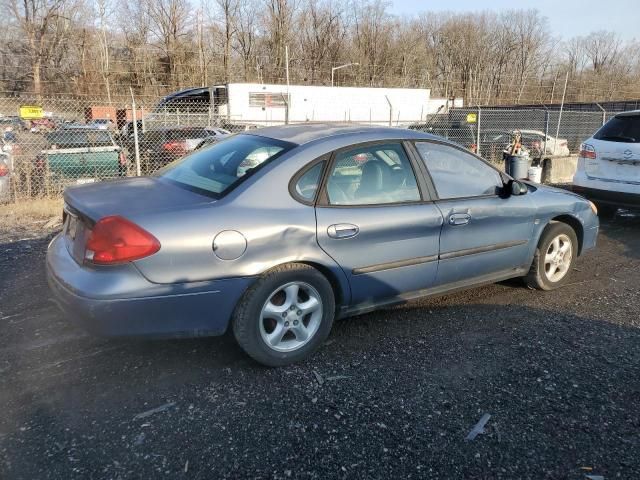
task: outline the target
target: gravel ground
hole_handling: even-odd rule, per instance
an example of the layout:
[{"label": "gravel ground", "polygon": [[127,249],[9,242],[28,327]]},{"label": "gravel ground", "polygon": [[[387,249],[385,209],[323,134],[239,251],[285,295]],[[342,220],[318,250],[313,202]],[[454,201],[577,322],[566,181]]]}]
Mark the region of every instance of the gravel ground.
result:
[{"label": "gravel ground", "polygon": [[[148,342],[97,339],[69,325],[49,300],[44,274],[44,252],[50,236],[0,243],[0,479],[144,478],[522,478],[585,479],[589,475],[628,479],[640,476],[640,217],[625,214],[604,225],[597,250],[579,261],[570,286],[548,293],[527,290],[516,280],[338,322],[325,346],[308,363],[280,369],[264,369],[245,357],[230,337]],[[464,439],[485,413],[491,414],[483,433],[470,442]]]}]

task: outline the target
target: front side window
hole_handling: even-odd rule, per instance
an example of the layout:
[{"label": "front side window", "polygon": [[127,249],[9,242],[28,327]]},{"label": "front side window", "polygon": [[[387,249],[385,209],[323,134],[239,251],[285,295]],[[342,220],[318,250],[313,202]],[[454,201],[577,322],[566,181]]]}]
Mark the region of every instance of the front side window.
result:
[{"label": "front side window", "polygon": [[419,201],[421,199],[414,172],[403,148],[400,143],[388,143],[363,146],[340,152],[336,156],[333,168],[327,182],[327,195],[330,205],[355,205],[388,204]]},{"label": "front side window", "polygon": [[223,142],[219,142],[208,148],[204,148],[170,164],[158,172],[157,176],[188,189],[193,189],[216,197],[232,187],[239,179],[258,167],[278,157],[296,145],[265,137],[250,135],[238,135]]},{"label": "front side window", "polygon": [[498,188],[502,186],[502,181],[498,172],[472,155],[456,148],[441,144],[426,142],[416,142],[416,147],[426,166],[431,176],[439,198],[444,199],[490,195],[496,194]]}]

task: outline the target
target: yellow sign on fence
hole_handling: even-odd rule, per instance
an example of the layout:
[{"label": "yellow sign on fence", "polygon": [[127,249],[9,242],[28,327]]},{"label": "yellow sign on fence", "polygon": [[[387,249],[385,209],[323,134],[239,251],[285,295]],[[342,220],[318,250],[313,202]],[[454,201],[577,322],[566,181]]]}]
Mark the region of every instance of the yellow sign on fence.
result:
[{"label": "yellow sign on fence", "polygon": [[477,113],[468,113],[466,119],[467,123],[477,123]]},{"label": "yellow sign on fence", "polygon": [[39,119],[43,118],[44,114],[43,108],[39,106],[29,105],[24,105],[19,107],[19,113],[21,118],[26,120],[35,119]]}]

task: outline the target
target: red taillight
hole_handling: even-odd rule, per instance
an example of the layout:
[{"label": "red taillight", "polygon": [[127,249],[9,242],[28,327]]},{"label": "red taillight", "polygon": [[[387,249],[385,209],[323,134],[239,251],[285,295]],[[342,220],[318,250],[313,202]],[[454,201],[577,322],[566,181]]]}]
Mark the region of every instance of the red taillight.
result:
[{"label": "red taillight", "polygon": [[581,144],[580,147],[579,153],[579,157],[585,158],[588,159],[596,159],[597,155],[594,147],[588,144]]},{"label": "red taillight", "polygon": [[151,255],[160,250],[160,243],[154,236],[137,225],[120,216],[109,216],[103,218],[96,223],[87,242],[86,247],[85,259],[95,264],[116,264],[140,259]]},{"label": "red taillight", "polygon": [[119,155],[119,163],[121,166],[125,166],[127,162],[125,153],[122,150]]},{"label": "red taillight", "polygon": [[187,146],[185,141],[171,141],[163,144],[162,149],[173,154],[182,155],[186,154],[187,150]]}]

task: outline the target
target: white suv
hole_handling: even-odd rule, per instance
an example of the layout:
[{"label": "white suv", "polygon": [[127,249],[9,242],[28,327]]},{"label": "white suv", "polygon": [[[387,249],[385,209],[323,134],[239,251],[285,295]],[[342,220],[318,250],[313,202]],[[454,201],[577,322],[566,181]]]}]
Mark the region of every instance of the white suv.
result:
[{"label": "white suv", "polygon": [[578,165],[573,181],[573,190],[595,202],[600,215],[604,217],[614,215],[618,207],[636,209],[640,209],[640,110],[619,113],[611,119],[590,138],[580,146]]}]

